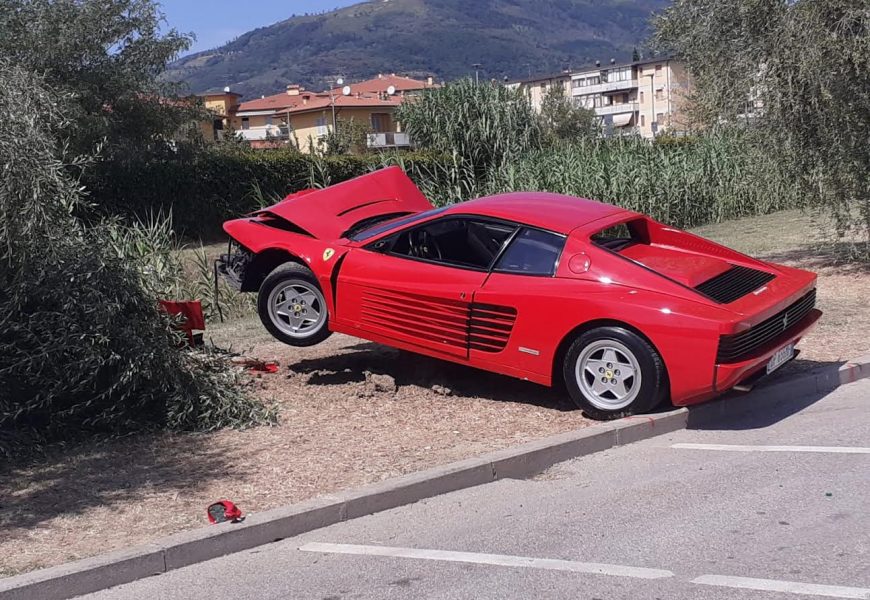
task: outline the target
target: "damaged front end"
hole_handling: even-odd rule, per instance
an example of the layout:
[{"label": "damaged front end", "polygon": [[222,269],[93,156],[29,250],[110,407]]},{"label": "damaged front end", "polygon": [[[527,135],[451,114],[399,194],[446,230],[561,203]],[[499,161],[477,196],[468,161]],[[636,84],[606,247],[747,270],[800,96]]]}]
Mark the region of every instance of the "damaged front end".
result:
[{"label": "damaged front end", "polygon": [[238,242],[230,237],[228,245],[227,253],[221,255],[215,262],[215,284],[217,287],[218,281],[218,275],[222,275],[226,279],[230,286],[239,291],[243,289],[244,282],[247,269],[253,260],[254,254],[245,248]]}]

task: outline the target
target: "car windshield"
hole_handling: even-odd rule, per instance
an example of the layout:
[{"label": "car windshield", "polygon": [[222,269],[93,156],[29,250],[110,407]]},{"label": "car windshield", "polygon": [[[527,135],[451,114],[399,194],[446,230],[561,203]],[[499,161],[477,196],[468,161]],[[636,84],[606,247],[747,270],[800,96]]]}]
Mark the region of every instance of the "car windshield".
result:
[{"label": "car windshield", "polygon": [[420,221],[439,214],[444,211],[448,207],[442,207],[427,211],[410,215],[404,217],[394,218],[387,221],[374,224],[359,231],[353,232],[348,239],[359,242],[368,240],[392,229],[396,227],[405,225]]}]

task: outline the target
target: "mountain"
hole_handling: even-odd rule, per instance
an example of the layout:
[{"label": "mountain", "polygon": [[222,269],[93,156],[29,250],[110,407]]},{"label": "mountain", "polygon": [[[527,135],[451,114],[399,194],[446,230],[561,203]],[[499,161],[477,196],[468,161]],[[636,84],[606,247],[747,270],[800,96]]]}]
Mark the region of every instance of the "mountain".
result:
[{"label": "mountain", "polygon": [[487,78],[522,77],[586,65],[596,60],[629,59],[634,46],[641,46],[648,35],[649,14],[666,6],[669,0],[372,0],[322,14],[298,16],[249,32],[219,48],[190,55],[171,64],[166,79],[186,82],[193,93],[229,87],[249,98],[280,91],[289,83],[298,83],[317,90],[327,87],[327,78],[341,75],[350,80],[369,78],[380,73],[397,73],[418,77],[433,75],[439,80],[447,80],[475,73],[472,64],[481,63],[480,75]]}]

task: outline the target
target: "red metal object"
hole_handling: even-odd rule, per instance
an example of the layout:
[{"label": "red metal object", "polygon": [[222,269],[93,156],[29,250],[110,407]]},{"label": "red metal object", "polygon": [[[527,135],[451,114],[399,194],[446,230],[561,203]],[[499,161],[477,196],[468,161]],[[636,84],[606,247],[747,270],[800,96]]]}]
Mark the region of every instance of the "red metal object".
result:
[{"label": "red metal object", "polygon": [[202,308],[201,301],[173,301],[159,300],[160,308],[171,316],[180,317],[177,328],[185,333],[191,346],[194,346],[194,330],[205,330],[205,322]]},{"label": "red metal object", "polygon": [[[782,330],[738,360],[720,361],[720,340],[748,330],[756,330],[815,290],[816,276],[810,272],[756,260],[715,243],[661,224],[643,215],[590,200],[539,192],[513,193],[477,199],[436,211],[398,167],[392,167],[322,190],[294,196],[261,212],[225,223],[224,230],[252,255],[252,262],[280,254],[308,266],[316,276],[328,305],[329,329],[387,345],[551,386],[561,351],[581,327],[615,323],[638,332],[659,352],[666,368],[670,397],[675,406],[689,405],[709,399],[761,371],[779,348],[798,342],[822,314],[817,309],[802,313],[799,322],[783,322]],[[521,226],[529,226],[566,236],[553,277],[468,268],[378,250],[378,243],[408,229],[450,218],[484,218]],[[740,268],[769,275],[771,280],[726,303],[712,299],[693,288]],[[472,331],[475,311],[496,306],[508,333],[502,347],[481,349],[499,336],[490,331]],[[635,239],[623,248],[613,249],[591,239],[606,228],[631,222]],[[346,233],[357,224],[376,217],[393,218],[403,214],[419,216],[411,225],[398,218],[356,242]],[[288,226],[278,227],[263,219],[279,219]],[[247,290],[256,291],[257,279],[252,279]],[[483,347],[473,340],[484,337]]]},{"label": "red metal object", "polygon": [[232,502],[228,500],[220,500],[207,507],[207,518],[211,524],[215,524],[225,522],[239,522],[243,516],[242,511]]}]

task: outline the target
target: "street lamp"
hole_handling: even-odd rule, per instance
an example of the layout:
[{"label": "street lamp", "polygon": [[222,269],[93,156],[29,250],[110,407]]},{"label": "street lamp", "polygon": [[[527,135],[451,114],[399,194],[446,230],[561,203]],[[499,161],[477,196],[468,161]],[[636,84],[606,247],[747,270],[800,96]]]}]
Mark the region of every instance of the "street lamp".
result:
[{"label": "street lamp", "polygon": [[[337,127],[336,112],[334,90],[334,86],[330,85],[329,91],[330,95],[331,107],[332,113],[333,135],[337,135]],[[340,77],[335,80],[335,85],[339,86],[343,85],[344,81],[343,78]]]}]

